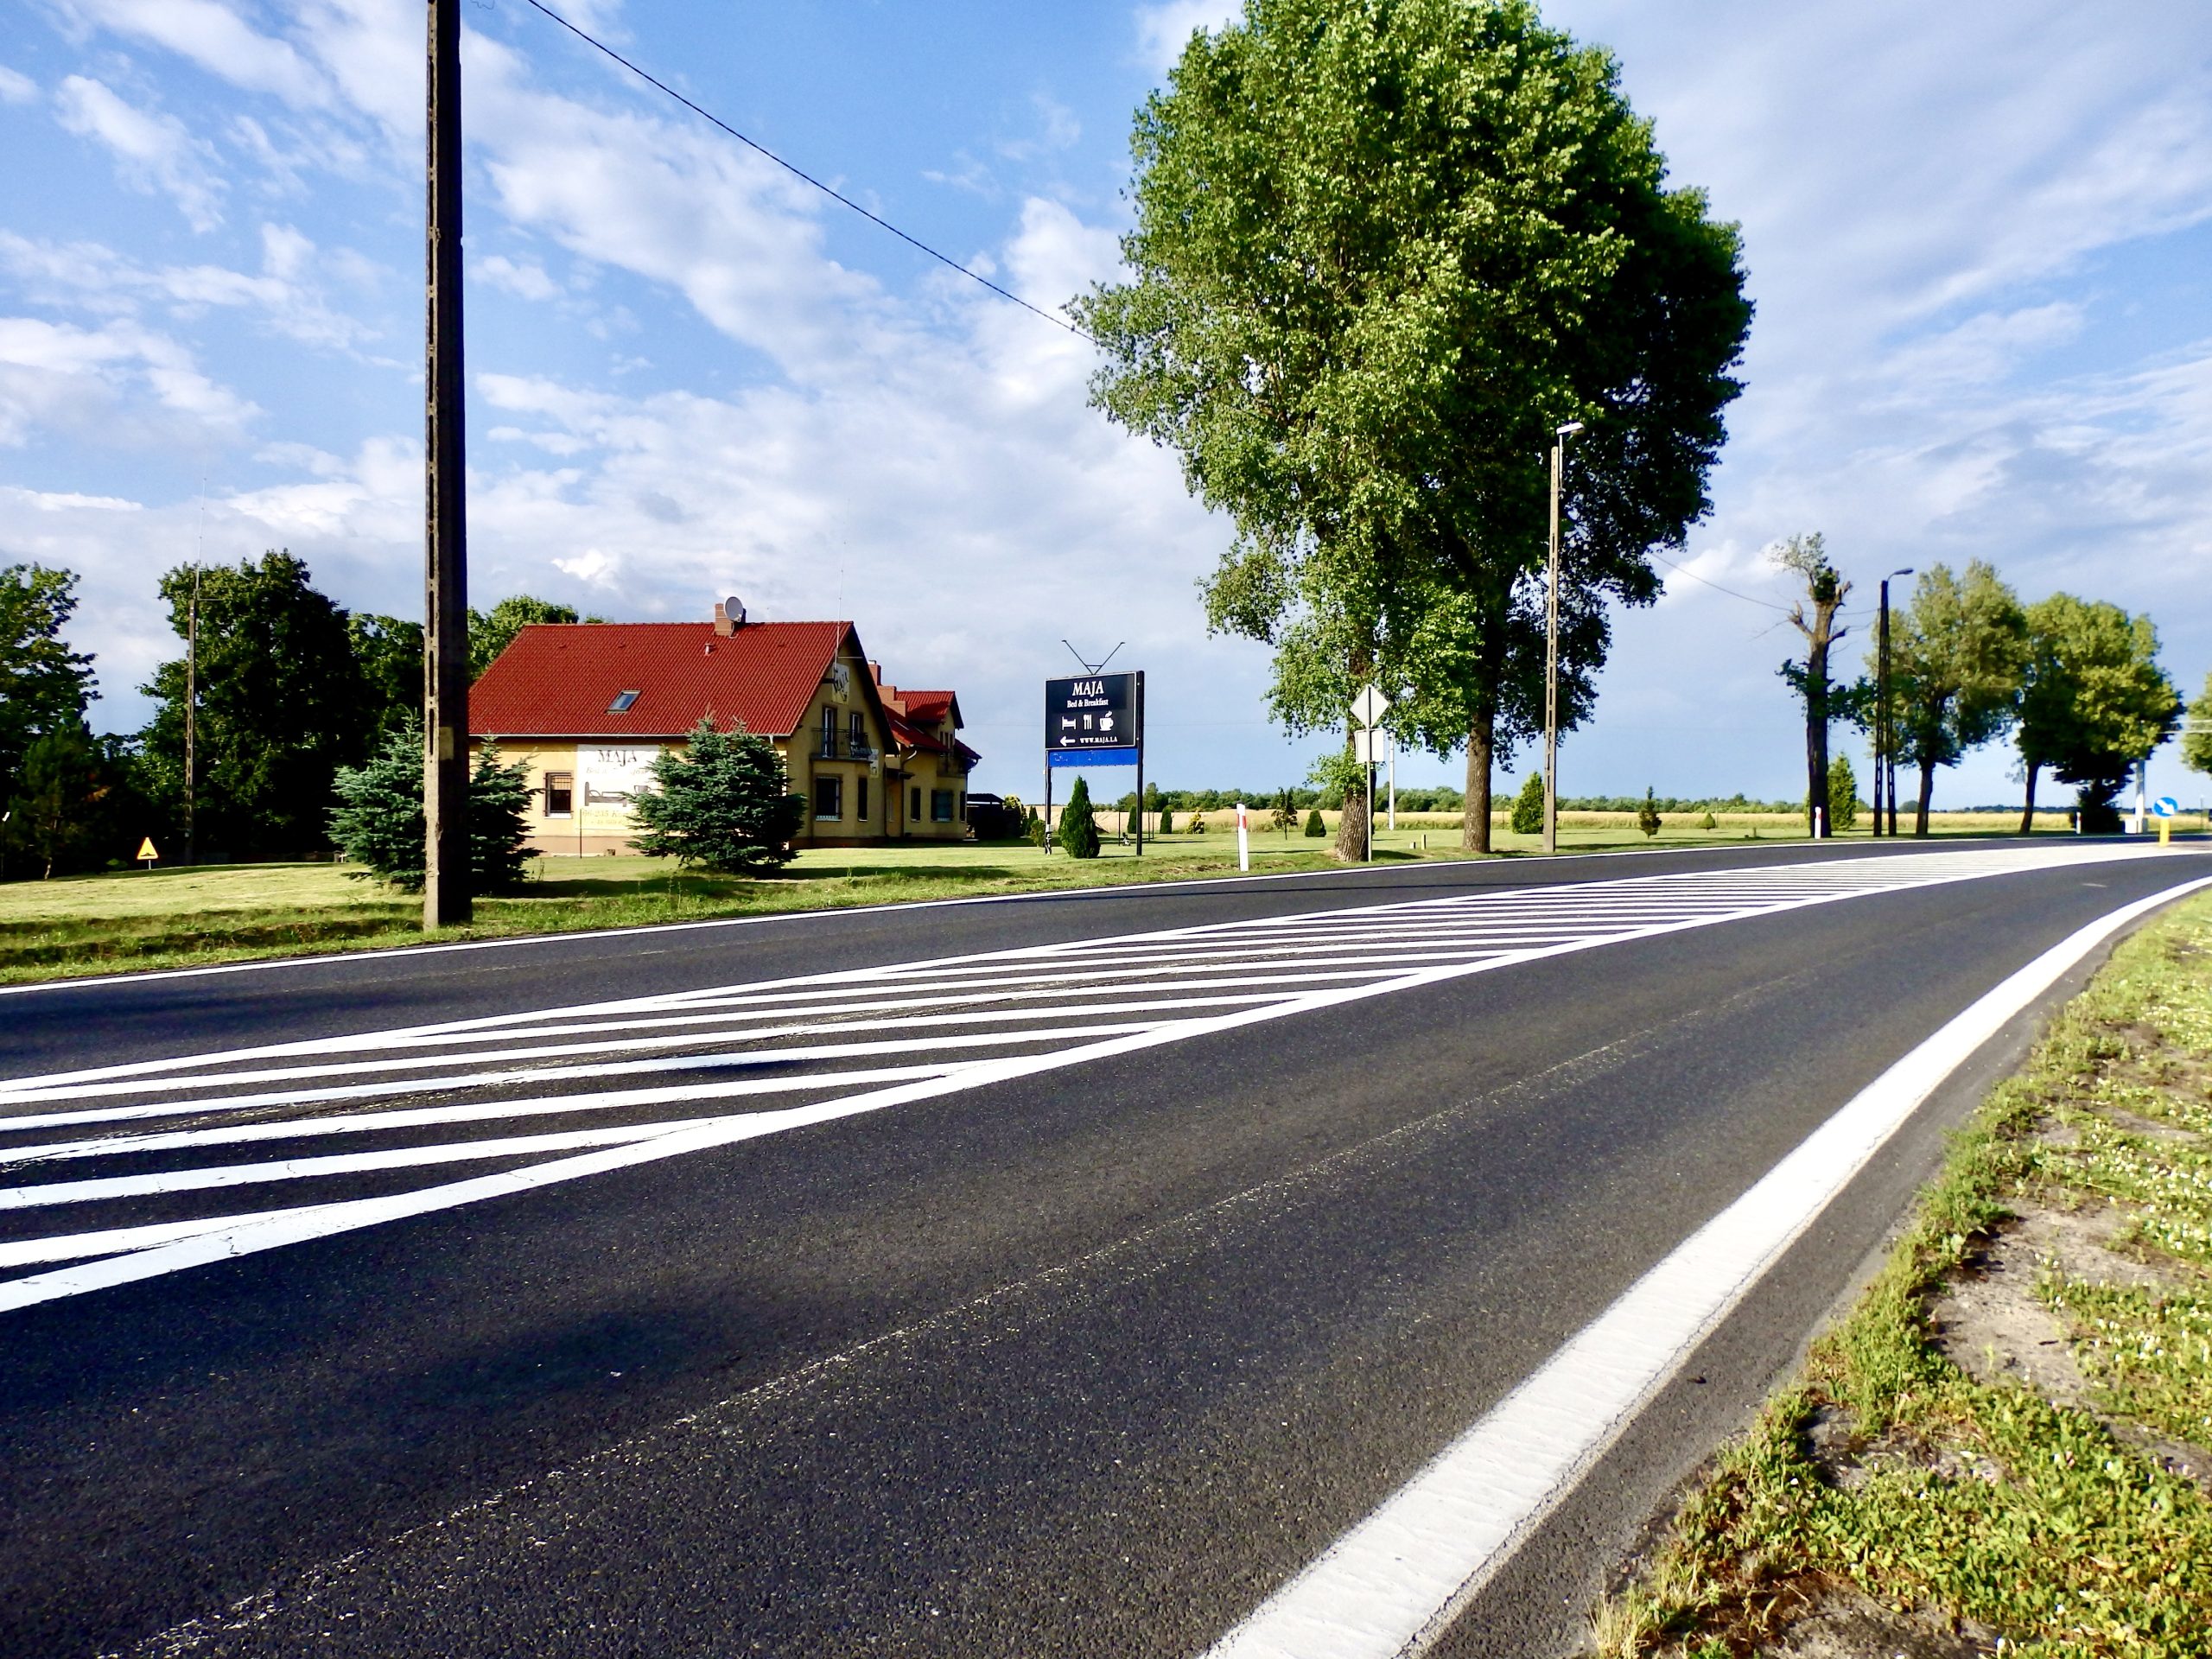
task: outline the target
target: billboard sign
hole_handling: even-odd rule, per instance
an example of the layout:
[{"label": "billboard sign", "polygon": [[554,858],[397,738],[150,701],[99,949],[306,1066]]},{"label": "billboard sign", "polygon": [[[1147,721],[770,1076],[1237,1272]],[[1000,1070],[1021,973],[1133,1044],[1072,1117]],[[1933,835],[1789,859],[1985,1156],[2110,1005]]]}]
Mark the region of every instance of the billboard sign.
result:
[{"label": "billboard sign", "polygon": [[1103,764],[1109,764],[1100,752],[1131,750],[1142,742],[1141,675],[1132,672],[1048,680],[1045,688],[1045,746],[1048,754],[1090,753]]}]

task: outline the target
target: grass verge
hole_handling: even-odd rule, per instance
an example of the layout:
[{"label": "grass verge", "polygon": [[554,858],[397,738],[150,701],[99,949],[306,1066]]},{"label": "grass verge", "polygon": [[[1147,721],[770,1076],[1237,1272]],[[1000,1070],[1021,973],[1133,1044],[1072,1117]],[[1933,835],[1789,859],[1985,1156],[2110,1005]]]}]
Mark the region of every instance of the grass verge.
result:
[{"label": "grass verge", "polygon": [[1592,1647],[1606,1659],[1656,1654],[1713,1659],[1753,1654],[2027,1653],[2180,1656],[2212,1654],[2212,897],[2180,905],[2122,944],[2087,990],[2058,1014],[2020,1074],[1998,1086],[1965,1130],[1878,1279],[1686,1503],[1634,1581],[1593,1614]]}]

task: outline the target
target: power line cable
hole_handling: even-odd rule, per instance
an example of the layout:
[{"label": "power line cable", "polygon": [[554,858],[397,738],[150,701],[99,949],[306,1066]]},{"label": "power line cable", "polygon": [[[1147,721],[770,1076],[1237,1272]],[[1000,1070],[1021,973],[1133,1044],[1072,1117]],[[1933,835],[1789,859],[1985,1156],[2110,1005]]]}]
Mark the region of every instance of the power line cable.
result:
[{"label": "power line cable", "polygon": [[1720,593],[1788,615],[1790,607],[1741,593],[1713,582],[1683,566],[1654,552],[1650,556],[1674,570]]},{"label": "power line cable", "polygon": [[843,194],[741,132],[537,0],[524,0],[533,9],[756,153],[935,260],[1050,323],[1103,349],[1104,344],[1079,327],[1028,302],[927,244]]}]

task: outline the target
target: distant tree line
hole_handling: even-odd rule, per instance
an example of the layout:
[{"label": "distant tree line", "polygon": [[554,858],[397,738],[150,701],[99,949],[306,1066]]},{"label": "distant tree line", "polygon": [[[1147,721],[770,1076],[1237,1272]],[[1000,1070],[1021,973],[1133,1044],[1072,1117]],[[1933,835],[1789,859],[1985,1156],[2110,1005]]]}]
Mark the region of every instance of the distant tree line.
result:
[{"label": "distant tree line", "polygon": [[[1806,640],[1806,654],[1779,671],[1805,707],[1808,779],[1828,778],[1827,728],[1839,719],[1858,728],[1897,760],[1915,785],[1914,833],[1927,834],[1936,772],[2009,732],[2017,746],[2024,791],[2019,831],[2031,830],[2039,784],[2046,776],[2072,788],[2083,829],[2116,829],[2120,817],[2113,802],[2137,766],[2181,727],[2185,708],[2175,684],[2158,661],[2158,636],[2150,617],[2062,592],[2026,606],[1986,562],[1971,561],[1962,575],[1939,563],[1918,573],[1909,599],[1893,613],[1888,701],[1880,696],[1878,639],[1870,643],[1866,672],[1847,683],[1831,674],[1827,652],[1847,634],[1834,620],[1852,588],[1829,561],[1819,534],[1792,537],[1772,550],[1773,562],[1801,579],[1805,595],[1789,616]],[[2212,716],[2212,677],[2188,713]],[[2196,766],[2211,759],[2183,743],[2183,764]],[[1803,807],[1808,815],[1823,791],[1811,786]]]},{"label": "distant tree line", "polygon": [[[76,573],[30,563],[0,569],[0,875],[33,877],[126,866],[149,836],[165,862],[270,861],[327,856],[335,845],[331,819],[340,771],[405,769],[401,752],[411,745],[419,762],[423,676],[422,625],[410,620],[346,609],[315,588],[307,563],[281,549],[234,564],[181,564],[162,574],[156,587],[179,648],[139,690],[153,702],[152,718],[135,734],[92,734],[92,657],[71,650],[64,637],[78,603]],[[569,607],[518,595],[468,616],[472,673],[480,673],[524,625],[588,620]]]}]

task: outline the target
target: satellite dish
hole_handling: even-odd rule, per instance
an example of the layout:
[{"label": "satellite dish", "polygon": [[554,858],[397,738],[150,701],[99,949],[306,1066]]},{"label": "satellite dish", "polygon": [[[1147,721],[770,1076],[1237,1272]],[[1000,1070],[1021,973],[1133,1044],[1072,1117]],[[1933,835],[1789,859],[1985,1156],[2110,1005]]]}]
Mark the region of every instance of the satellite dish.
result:
[{"label": "satellite dish", "polygon": [[731,594],[724,601],[725,614],[733,626],[742,626],[746,619],[745,607],[738,596]]}]

